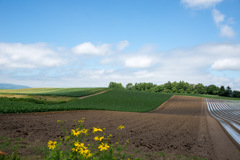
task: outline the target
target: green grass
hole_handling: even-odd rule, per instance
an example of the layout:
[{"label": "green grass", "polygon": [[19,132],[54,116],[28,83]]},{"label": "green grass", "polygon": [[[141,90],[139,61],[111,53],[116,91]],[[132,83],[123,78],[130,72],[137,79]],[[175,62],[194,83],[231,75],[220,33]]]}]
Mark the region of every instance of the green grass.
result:
[{"label": "green grass", "polygon": [[4,137],[0,137],[0,151],[8,151],[13,152],[14,150],[14,149],[18,148],[22,148],[26,147],[25,144],[26,144],[25,140],[24,140],[20,138],[17,138],[13,139],[15,138]]},{"label": "green grass", "polygon": [[138,112],[147,112],[152,110],[156,108],[171,97],[171,94],[166,94],[145,92],[122,90],[113,89],[109,91],[102,94],[90,97],[83,99],[76,99],[66,103],[58,104],[38,104],[33,102],[19,101],[14,101],[10,99],[4,98],[0,98],[0,113],[15,113],[38,112],[58,111],[71,110],[108,110],[115,111]]}]

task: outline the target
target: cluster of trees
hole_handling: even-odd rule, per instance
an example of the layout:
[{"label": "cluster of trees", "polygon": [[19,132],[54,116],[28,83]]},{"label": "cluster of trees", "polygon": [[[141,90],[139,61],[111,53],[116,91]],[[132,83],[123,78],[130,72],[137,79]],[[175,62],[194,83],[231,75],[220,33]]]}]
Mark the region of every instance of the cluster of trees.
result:
[{"label": "cluster of trees", "polygon": [[[139,83],[131,84],[133,83],[128,83],[125,88],[128,90],[144,91],[153,92],[173,93],[177,93],[196,94],[206,94],[223,96],[230,97],[240,97],[240,91],[234,90],[233,92],[229,86],[225,88],[224,86],[219,87],[215,85],[204,86],[202,83],[194,84],[190,84],[187,82],[182,81],[178,82],[172,82],[168,81],[167,83],[161,85],[157,85],[152,83]],[[109,84],[109,88],[124,88],[122,84],[121,83],[111,82]]]},{"label": "cluster of trees", "polygon": [[121,83],[111,82],[110,81],[108,88],[124,88]]}]

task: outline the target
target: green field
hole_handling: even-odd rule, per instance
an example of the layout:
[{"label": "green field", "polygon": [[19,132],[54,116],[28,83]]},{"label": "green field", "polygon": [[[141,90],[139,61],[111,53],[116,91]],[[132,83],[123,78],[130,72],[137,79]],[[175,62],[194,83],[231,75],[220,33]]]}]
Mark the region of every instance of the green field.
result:
[{"label": "green field", "polygon": [[[240,98],[223,97],[211,95],[204,95],[182,94],[169,94],[149,92],[132,91],[121,89],[114,89],[110,90],[107,88],[28,88],[24,89],[4,89],[0,90],[0,113],[15,113],[38,112],[58,111],[69,110],[107,110],[116,111],[139,112],[147,112],[153,110],[159,106],[173,95],[196,96],[194,97],[213,98],[231,100],[240,100]],[[78,99],[78,97],[86,96],[100,92],[104,91],[108,90],[107,92],[94,96],[83,99]]]},{"label": "green field", "polygon": [[24,89],[0,89],[0,94],[16,94],[33,95],[43,95],[60,96],[78,97],[89,95],[101,91],[106,90],[106,88],[28,88]]},{"label": "green field", "polygon": [[[69,110],[107,110],[116,111],[139,112],[147,112],[152,110],[156,108],[171,97],[171,94],[167,94],[144,92],[112,89],[102,94],[90,97],[83,99],[79,99],[75,98],[69,102],[63,103],[58,103],[56,102],[52,104],[44,103],[40,103],[39,104],[40,100],[38,101],[20,98],[21,99],[15,98],[0,98],[0,113],[15,113],[38,112],[58,111]],[[70,96],[75,97],[78,95],[83,95],[83,93],[87,93],[87,95],[92,94],[96,92],[99,92],[107,89],[101,88],[100,90],[95,88],[93,89],[55,89],[52,88],[48,89],[24,89],[20,91],[16,92],[15,91],[11,92],[8,91],[8,94],[14,94],[14,92],[20,94],[31,94],[29,95],[36,94],[42,95],[61,96]],[[0,92],[3,94],[6,90]]]}]

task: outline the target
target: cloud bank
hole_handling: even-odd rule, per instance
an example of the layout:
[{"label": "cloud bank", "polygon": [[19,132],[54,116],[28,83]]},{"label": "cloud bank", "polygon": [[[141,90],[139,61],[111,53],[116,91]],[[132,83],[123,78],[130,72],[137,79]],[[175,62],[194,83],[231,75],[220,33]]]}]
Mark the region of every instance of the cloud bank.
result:
[{"label": "cloud bank", "polygon": [[[192,83],[203,83],[207,85],[212,84],[230,86],[237,89],[240,84],[240,70],[240,44],[230,43],[208,43],[185,49],[180,48],[163,52],[156,50],[150,46],[144,46],[135,52],[130,52],[122,51],[130,44],[122,41],[121,43],[111,44],[113,53],[99,56],[98,54],[92,54],[88,57],[84,54],[79,54],[73,53],[71,49],[67,50],[64,54],[56,48],[50,48],[48,45],[40,43],[35,44],[3,43],[0,44],[0,69],[1,73],[0,78],[10,83],[15,79],[25,86],[27,81],[29,86],[40,87],[39,83],[47,87],[84,87],[107,86],[110,81],[116,81],[125,84],[129,82],[151,82],[161,84],[170,81],[178,81],[183,80]],[[119,50],[118,44],[122,45]],[[20,73],[18,69],[22,69]],[[68,55],[67,57],[62,55]],[[90,43],[88,42],[82,44]]]},{"label": "cloud bank", "polygon": [[49,67],[56,67],[60,66],[64,64],[64,60],[60,57],[59,57],[57,52],[48,47],[46,44],[42,43],[31,44],[11,43],[0,43],[0,64],[1,68],[28,68]]}]

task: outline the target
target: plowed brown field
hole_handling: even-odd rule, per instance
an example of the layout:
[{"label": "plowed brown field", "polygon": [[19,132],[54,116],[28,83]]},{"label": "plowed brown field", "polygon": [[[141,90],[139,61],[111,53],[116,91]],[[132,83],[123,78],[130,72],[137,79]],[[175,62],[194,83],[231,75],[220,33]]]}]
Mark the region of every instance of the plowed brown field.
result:
[{"label": "plowed brown field", "polygon": [[[163,152],[169,155],[179,155],[198,156],[204,158],[220,160],[233,159],[238,159],[237,153],[235,152],[237,148],[231,140],[220,126],[217,121],[210,116],[207,110],[205,99],[192,97],[178,96],[174,96],[160,107],[150,113],[134,113],[124,112],[102,111],[76,111],[60,112],[13,114],[6,114],[0,115],[0,136],[19,137],[27,139],[27,143],[33,144],[36,140],[47,142],[48,140],[52,140],[61,134],[61,131],[57,124],[57,120],[67,120],[70,129],[74,127],[75,122],[72,120],[78,120],[85,116],[85,127],[90,128],[98,126],[106,128],[107,133],[117,134],[116,127],[122,124],[126,127],[122,132],[124,140],[128,139],[130,140],[129,151],[134,154],[144,155],[144,158],[155,159],[160,159],[164,158],[153,153]],[[22,148],[22,154],[30,154]],[[117,137],[113,137],[115,140]]]}]

